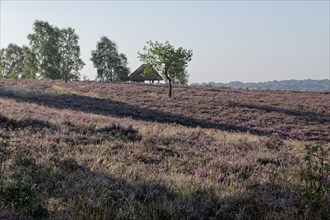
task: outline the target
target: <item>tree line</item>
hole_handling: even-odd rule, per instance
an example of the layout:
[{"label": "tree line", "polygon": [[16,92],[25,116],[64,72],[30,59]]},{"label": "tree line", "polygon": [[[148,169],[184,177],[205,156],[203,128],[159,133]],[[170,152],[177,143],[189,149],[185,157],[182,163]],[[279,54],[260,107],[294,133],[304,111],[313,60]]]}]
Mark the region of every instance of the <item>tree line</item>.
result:
[{"label": "tree line", "polygon": [[283,90],[292,91],[301,91],[324,92],[330,92],[330,79],[316,80],[309,79],[301,80],[297,80],[291,79],[293,80],[282,80],[278,81],[278,80],[263,82],[248,82],[246,83],[238,81],[234,81],[227,83],[215,82],[211,82],[207,83],[205,82],[200,84],[198,83],[193,83],[190,85],[195,86],[220,87],[242,88],[257,89]]},{"label": "tree line", "polygon": [[21,47],[15,44],[11,43],[5,48],[0,49],[0,77],[19,79],[35,79],[37,78],[62,79],[66,81],[80,78],[80,74],[79,72],[85,64],[80,57],[80,47],[78,43],[79,37],[72,28],[59,28],[51,25],[47,22],[37,20],[34,22],[33,29],[33,33],[29,34],[27,37],[29,41],[29,46],[25,45]]},{"label": "tree line", "polygon": [[[26,78],[31,79],[61,79],[67,81],[80,79],[80,71],[85,64],[80,57],[80,47],[78,43],[79,37],[73,28],[60,28],[51,25],[47,22],[36,20],[33,25],[33,32],[27,36],[29,42],[29,46],[21,46],[11,43],[6,47],[0,50],[0,76],[7,78],[22,79]],[[120,72],[120,75],[128,75],[127,60],[126,55],[118,53],[117,45],[106,37],[102,37],[97,44],[97,49],[92,52],[92,60],[98,71],[97,79],[103,81],[107,81],[106,71],[115,68],[115,73]],[[112,65],[112,68],[106,68],[100,65],[100,61],[107,62],[108,66]],[[125,80],[125,77],[116,77],[115,79]]]},{"label": "tree line", "polygon": [[[60,79],[66,82],[69,80],[80,80],[80,71],[85,64],[80,57],[80,47],[78,43],[79,37],[73,28],[59,28],[44,21],[36,20],[33,25],[33,32],[27,36],[30,44],[21,46],[11,43],[5,48],[0,49],[0,77],[15,79]],[[143,48],[143,52],[138,52],[138,58],[150,67],[145,69],[145,74],[154,69],[158,70],[165,80],[169,85],[169,96],[171,96],[172,84],[187,84],[189,75],[186,70],[187,65],[192,56],[192,51],[180,47],[176,49],[167,41],[163,43],[147,41],[147,45]],[[119,52],[117,44],[106,36],[102,36],[96,45],[96,49],[91,51],[91,57],[90,59],[97,70],[96,80],[104,82],[115,82],[128,81],[130,72],[126,55]]]}]

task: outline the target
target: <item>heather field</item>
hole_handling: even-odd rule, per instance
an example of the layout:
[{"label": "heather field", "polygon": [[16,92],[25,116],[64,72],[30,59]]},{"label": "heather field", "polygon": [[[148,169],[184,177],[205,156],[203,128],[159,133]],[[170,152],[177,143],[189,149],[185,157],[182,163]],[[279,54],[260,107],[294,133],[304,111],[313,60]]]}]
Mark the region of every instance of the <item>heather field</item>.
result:
[{"label": "heather field", "polygon": [[203,219],[330,219],[330,168],[329,163],[330,151],[330,93],[297,92],[180,86],[174,88],[173,98],[167,98],[167,85],[121,84],[111,84],[92,82],[68,82],[45,80],[0,80],[0,169],[1,173],[0,208],[0,219]]}]

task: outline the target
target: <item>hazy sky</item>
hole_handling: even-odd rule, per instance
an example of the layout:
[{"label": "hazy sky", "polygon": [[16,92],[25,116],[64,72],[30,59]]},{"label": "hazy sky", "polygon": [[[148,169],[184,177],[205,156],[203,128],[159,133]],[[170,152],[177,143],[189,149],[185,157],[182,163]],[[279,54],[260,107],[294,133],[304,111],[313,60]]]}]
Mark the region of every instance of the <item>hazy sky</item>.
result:
[{"label": "hazy sky", "polygon": [[190,75],[189,82],[206,82],[213,81],[218,82],[241,81],[245,82],[293,79],[329,79],[329,1],[177,1],[46,1],[1,1],[1,31],[0,46],[5,47],[11,42],[19,45],[28,44],[27,35],[32,32],[33,23],[36,19],[46,21],[61,28],[66,27],[72,27],[80,37],[79,43],[81,47],[82,58],[86,64],[81,73],[92,79],[96,77],[96,70],[89,59],[91,51],[96,47],[96,43],[102,36],[106,36],[118,44],[119,51],[127,54],[130,70],[134,71],[141,64],[137,56],[138,50],[142,51],[143,47],[148,40],[158,41],[162,42],[167,40],[177,47],[181,46],[193,50],[193,58],[189,64],[188,71]]}]

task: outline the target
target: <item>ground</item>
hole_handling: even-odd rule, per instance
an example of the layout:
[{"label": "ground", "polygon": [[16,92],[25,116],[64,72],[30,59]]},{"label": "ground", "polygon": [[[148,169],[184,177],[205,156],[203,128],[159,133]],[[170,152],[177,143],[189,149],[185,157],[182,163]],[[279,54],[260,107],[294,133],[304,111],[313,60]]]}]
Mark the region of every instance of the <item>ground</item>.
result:
[{"label": "ground", "polygon": [[[41,80],[0,80],[0,130],[2,198],[0,216],[10,219],[26,216],[54,219],[249,219],[298,219],[303,218],[326,219],[330,209],[329,194],[330,175],[328,171],[330,131],[329,93],[295,92],[181,86],[174,88],[173,98],[167,98],[167,85],[120,84],[89,82],[70,82],[66,84],[61,81]],[[30,198],[22,201],[21,197]]]}]

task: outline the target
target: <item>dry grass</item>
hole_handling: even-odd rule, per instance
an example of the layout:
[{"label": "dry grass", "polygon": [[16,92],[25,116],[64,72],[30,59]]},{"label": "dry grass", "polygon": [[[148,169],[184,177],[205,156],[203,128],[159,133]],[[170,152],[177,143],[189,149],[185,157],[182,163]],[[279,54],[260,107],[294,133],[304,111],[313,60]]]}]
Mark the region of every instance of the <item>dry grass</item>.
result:
[{"label": "dry grass", "polygon": [[[315,102],[315,106],[305,105],[298,99],[299,104],[281,103],[288,97],[296,93],[264,91],[274,96],[277,107],[291,106],[290,111],[282,112],[277,109],[258,110],[247,107],[239,107],[243,92],[247,93],[249,100],[259,100],[260,91],[217,89],[213,92],[208,89],[183,87],[176,88],[177,99],[171,100],[161,95],[167,88],[162,86],[118,84],[85,83],[79,82],[64,84],[59,81],[0,81],[0,139],[0,145],[4,146],[1,157],[5,160],[5,168],[2,177],[6,183],[28,176],[31,187],[37,198],[49,211],[48,219],[302,219],[328,219],[329,201],[316,207],[314,203],[300,192],[305,186],[301,173],[307,165],[304,159],[306,152],[305,147],[314,143],[315,139],[327,141],[328,121],[322,122],[327,114],[325,107],[329,102],[329,96],[318,93],[297,93]],[[246,130],[223,129],[214,125],[221,114],[219,108],[223,109],[227,114],[223,121],[233,120],[235,126],[247,116]],[[9,207],[1,207],[0,217],[14,218],[22,216],[22,212]],[[234,109],[228,105],[220,105],[218,93],[226,93],[236,102]],[[288,119],[287,115],[297,126],[289,129],[285,126],[282,132],[278,131],[280,123]],[[269,121],[270,115],[278,117],[273,121],[274,127],[263,127],[264,122]],[[260,133],[251,134],[252,124],[256,120],[260,120],[255,125]],[[315,129],[320,132],[307,137],[306,129]],[[185,104],[197,113],[188,113],[184,108]],[[293,129],[303,134],[294,136],[290,133]],[[212,102],[216,109],[209,109],[207,102]],[[268,129],[274,133],[261,132]],[[235,109],[239,112],[246,112],[239,116]],[[21,88],[13,88],[14,83]],[[300,112],[306,111],[306,117]],[[329,148],[329,142],[324,145]]]}]

